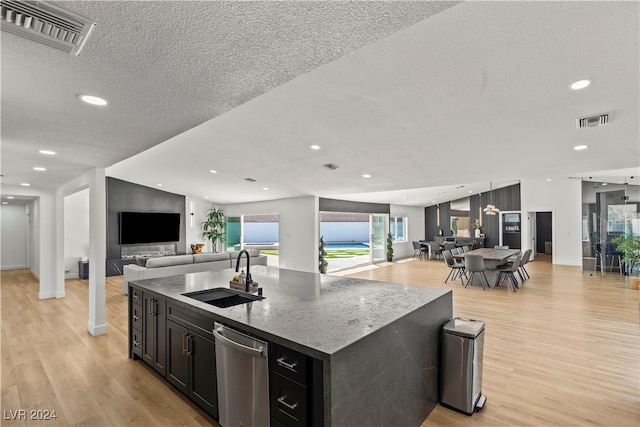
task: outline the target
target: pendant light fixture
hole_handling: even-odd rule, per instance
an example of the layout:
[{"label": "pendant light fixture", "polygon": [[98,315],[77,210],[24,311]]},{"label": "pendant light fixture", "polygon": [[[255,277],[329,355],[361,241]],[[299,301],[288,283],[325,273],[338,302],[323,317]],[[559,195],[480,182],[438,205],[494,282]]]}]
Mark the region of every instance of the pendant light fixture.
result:
[{"label": "pendant light fixture", "polygon": [[487,215],[491,215],[495,216],[496,214],[500,212],[500,210],[494,205],[493,204],[493,199],[492,182],[490,182],[490,199],[491,203],[487,205],[484,209],[484,213]]}]

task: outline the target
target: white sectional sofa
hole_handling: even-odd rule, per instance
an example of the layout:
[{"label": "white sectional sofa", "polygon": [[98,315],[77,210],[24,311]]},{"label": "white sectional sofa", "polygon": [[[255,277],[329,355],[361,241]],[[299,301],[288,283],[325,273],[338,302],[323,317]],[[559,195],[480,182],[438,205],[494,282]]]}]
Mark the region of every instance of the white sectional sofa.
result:
[{"label": "white sectional sofa", "polygon": [[[124,280],[124,293],[128,295],[128,287],[129,281],[185,274],[190,273],[208,271],[231,268],[235,268],[237,262],[238,252],[226,252],[222,253],[208,253],[168,256],[144,259],[140,259],[138,264],[131,264],[123,266]],[[259,250],[249,250],[250,260],[250,265],[267,265],[267,256],[261,255]],[[244,255],[241,260],[241,267],[246,266],[246,258]]]}]

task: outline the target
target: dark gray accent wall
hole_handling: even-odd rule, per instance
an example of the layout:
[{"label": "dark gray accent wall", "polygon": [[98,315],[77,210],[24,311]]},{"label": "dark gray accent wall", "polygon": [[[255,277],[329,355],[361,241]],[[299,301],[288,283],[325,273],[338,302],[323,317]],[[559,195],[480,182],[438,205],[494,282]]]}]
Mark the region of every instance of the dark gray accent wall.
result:
[{"label": "dark gray accent wall", "polygon": [[[489,203],[496,205],[501,211],[518,211],[521,209],[520,190],[520,184],[493,190],[493,195],[489,192],[470,196],[470,206],[469,217],[471,225],[479,217],[479,209],[482,210]],[[433,240],[433,237],[438,235],[439,228],[443,230],[443,236],[450,236],[450,219],[451,215],[450,202],[439,204],[440,214],[440,226],[437,225],[437,212],[438,206],[425,207],[425,240]],[[494,216],[486,215],[482,212],[482,225],[481,230],[485,235],[484,247],[492,247],[499,244],[499,215]]]},{"label": "dark gray accent wall", "polygon": [[107,208],[107,260],[121,259],[121,246],[119,242],[119,223],[118,213],[123,211],[136,212],[163,212],[180,213],[180,239],[176,244],[176,254],[186,254],[186,231],[185,196],[167,192],[117,179],[108,176],[106,180]]},{"label": "dark gray accent wall", "polygon": [[357,213],[380,214],[390,214],[390,205],[388,204],[371,203],[348,201],[324,198],[319,198],[319,211],[323,212],[342,212]]},{"label": "dark gray accent wall", "polygon": [[425,208],[425,235],[424,240],[428,241],[432,241],[434,236],[438,235],[437,218],[437,206],[430,206]]}]

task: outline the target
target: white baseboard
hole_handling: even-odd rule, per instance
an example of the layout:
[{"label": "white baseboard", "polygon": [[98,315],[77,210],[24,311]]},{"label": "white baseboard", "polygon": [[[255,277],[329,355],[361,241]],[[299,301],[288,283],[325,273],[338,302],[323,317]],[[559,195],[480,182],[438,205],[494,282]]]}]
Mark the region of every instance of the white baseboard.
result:
[{"label": "white baseboard", "polygon": [[29,267],[26,265],[9,265],[7,266],[2,266],[1,265],[0,270],[7,270],[24,269]]}]

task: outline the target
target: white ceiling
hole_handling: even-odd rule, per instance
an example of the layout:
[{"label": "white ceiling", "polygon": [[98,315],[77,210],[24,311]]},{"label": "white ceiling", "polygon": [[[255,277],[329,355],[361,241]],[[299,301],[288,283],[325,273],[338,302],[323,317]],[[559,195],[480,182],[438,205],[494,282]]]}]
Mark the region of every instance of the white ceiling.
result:
[{"label": "white ceiling", "polygon": [[[53,189],[95,167],[106,167],[108,175],[133,182],[224,204],[309,195],[365,201],[424,206],[482,191],[526,179],[564,179],[571,177],[640,175],[639,2],[631,2],[261,2],[118,2],[89,1],[54,3],[98,22],[96,29],[78,58],[2,32],[2,189],[28,181],[36,188]],[[576,129],[576,117],[609,112],[610,124],[590,129]],[[86,92],[109,99],[110,105],[101,108],[83,105],[75,95]],[[582,91],[570,91],[569,84],[581,78],[591,78],[594,84]],[[59,153],[46,158],[36,151],[45,148]],[[590,149],[576,153],[571,147],[587,143]],[[340,166],[334,172],[321,167],[328,162]],[[34,165],[48,167],[46,172],[33,172]]]}]

